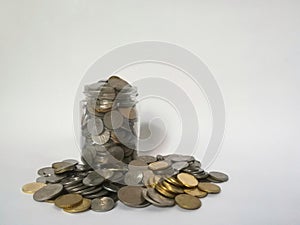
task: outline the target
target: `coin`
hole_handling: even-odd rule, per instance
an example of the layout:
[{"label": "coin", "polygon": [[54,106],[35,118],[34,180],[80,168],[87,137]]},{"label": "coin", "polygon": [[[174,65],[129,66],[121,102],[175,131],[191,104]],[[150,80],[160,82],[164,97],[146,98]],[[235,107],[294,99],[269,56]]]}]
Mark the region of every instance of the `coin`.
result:
[{"label": "coin", "polygon": [[161,179],[161,176],[155,175],[151,176],[148,178],[148,184],[147,182],[148,186],[149,186],[154,188],[158,183]]},{"label": "coin", "polygon": [[45,183],[41,183],[34,182],[26,184],[22,187],[22,191],[25,193],[29,194],[33,194],[37,191],[41,189],[41,188],[46,186],[46,184]]},{"label": "coin", "polygon": [[179,171],[183,169],[184,169],[189,166],[189,163],[184,161],[185,162],[176,162],[172,164],[172,168]]},{"label": "coin", "polygon": [[141,171],[136,170],[132,170],[130,171],[125,174],[124,181],[126,185],[133,186],[140,186],[143,178],[143,172]]},{"label": "coin", "polygon": [[195,188],[184,189],[184,192],[187,194],[200,198],[206,197],[207,196],[207,192],[203,191],[202,192],[199,188],[195,187]]},{"label": "coin", "polygon": [[108,211],[114,208],[115,204],[114,200],[112,198],[108,197],[100,197],[102,198],[97,198],[92,200],[91,207],[92,210],[97,212],[101,212]]},{"label": "coin", "polygon": [[92,172],[85,177],[82,182],[83,182],[84,185],[89,186],[95,186],[99,185],[104,182],[105,179],[99,174],[96,172],[94,171]]},{"label": "coin", "polygon": [[124,151],[122,147],[118,146],[113,146],[109,148],[108,151],[115,159],[122,161],[124,158]]},{"label": "coin", "polygon": [[148,166],[149,165],[145,162],[141,160],[133,160],[128,164],[128,168],[134,170],[147,170]]},{"label": "coin", "polygon": [[150,163],[149,165],[149,169],[154,170],[152,171],[161,170],[168,168],[170,165],[167,161],[158,161],[156,162]]},{"label": "coin", "polygon": [[46,183],[44,184],[48,183],[46,179],[46,177],[42,177],[44,176],[36,178],[36,182],[39,183]]},{"label": "coin", "polygon": [[77,160],[73,159],[65,159],[67,160],[63,160],[62,162],[66,162],[75,166],[76,165],[79,163]]},{"label": "coin", "polygon": [[47,167],[39,169],[37,173],[39,174],[37,175],[44,176],[49,176],[53,174],[54,174],[54,169],[51,167]]},{"label": "coin", "polygon": [[166,190],[166,188],[164,188],[158,183],[155,187],[156,191],[157,191],[164,196],[170,198],[174,198],[176,195]]},{"label": "coin", "polygon": [[51,184],[57,183],[64,179],[66,176],[67,175],[56,175],[55,174],[45,177],[46,178],[46,182],[49,183],[53,183]]},{"label": "coin", "polygon": [[91,200],[89,199],[83,198],[82,201],[82,203],[73,207],[69,208],[64,208],[63,210],[66,212],[70,213],[74,213],[83,212],[89,209],[91,205]]},{"label": "coin", "polygon": [[87,124],[87,128],[90,134],[95,136],[100,134],[102,133],[104,126],[103,128],[103,123],[101,119],[96,117],[89,119]]},{"label": "coin", "polygon": [[113,183],[109,181],[107,181],[103,183],[103,188],[108,191],[112,192],[117,193],[120,188],[120,186],[117,186],[119,185]]},{"label": "coin", "polygon": [[107,127],[109,129],[117,129],[121,127],[123,123],[123,117],[118,111],[114,110],[112,111],[110,111],[105,114],[103,120],[105,127]]},{"label": "coin", "polygon": [[124,88],[124,87],[129,85],[126,81],[117,76],[113,76],[109,77],[108,81],[107,81],[110,86],[118,90],[120,90]]},{"label": "coin", "polygon": [[135,207],[139,207],[139,205],[143,204],[145,201],[144,197],[142,195],[142,188],[137,186],[125,186],[121,188],[120,188],[118,192],[118,197],[121,202],[128,206]]},{"label": "coin", "polygon": [[180,187],[173,185],[165,181],[163,181],[161,186],[162,188],[165,187],[167,191],[169,191],[173,193],[179,194],[184,193],[184,190]]},{"label": "coin", "polygon": [[118,110],[125,118],[129,119],[133,119],[137,118],[137,113],[135,109],[135,108],[128,107],[130,108],[119,108]]},{"label": "coin", "polygon": [[180,182],[179,182],[177,178],[173,176],[165,178],[164,179],[171,184],[175,185],[176,186],[182,187],[184,185]]},{"label": "coin", "polygon": [[147,188],[147,195],[152,199],[162,205],[167,206],[173,206],[175,203],[174,199],[169,198],[165,197],[157,192],[154,188]]},{"label": "coin", "polygon": [[228,180],[228,176],[225,174],[220,172],[212,171],[210,172],[209,173],[209,177],[216,181],[223,182],[229,181]]},{"label": "coin", "polygon": [[221,190],[221,188],[217,185],[212,183],[206,182],[199,182],[198,187],[201,190],[206,192],[210,194],[215,194],[220,192]]},{"label": "coin", "polygon": [[92,187],[95,189],[90,190],[86,189],[80,194],[84,195],[89,195],[94,194],[99,192],[104,188],[101,186],[97,186],[99,187]]},{"label": "coin", "polygon": [[97,136],[92,136],[93,143],[94,141],[97,144],[102,145],[108,142],[108,141],[110,137],[110,131],[106,130],[103,133]]},{"label": "coin", "polygon": [[84,195],[85,198],[92,199],[102,197],[107,195],[110,193],[106,190],[102,190],[98,192],[93,194],[88,195]]},{"label": "coin", "polygon": [[152,163],[156,161],[156,157],[148,155],[141,155],[143,156],[139,156],[138,155],[137,160],[146,162],[147,164]]},{"label": "coin", "polygon": [[57,207],[62,208],[70,208],[78,205],[81,204],[83,199],[81,195],[77,194],[65,194],[67,195],[62,195],[55,199],[54,203]]},{"label": "coin", "polygon": [[33,198],[34,200],[39,201],[45,201],[54,198],[60,194],[63,190],[63,186],[60,184],[48,184],[48,185],[43,187],[34,193]]},{"label": "coin", "polygon": [[193,187],[197,186],[198,182],[196,178],[194,176],[187,173],[179,173],[177,176],[177,178],[184,186],[189,187]]},{"label": "coin", "polygon": [[184,209],[190,209],[188,210],[197,209],[201,207],[201,201],[196,197],[186,194],[180,194],[175,197],[175,201],[177,205]]},{"label": "coin", "polygon": [[104,168],[102,169],[96,169],[95,171],[99,174],[105,179],[106,179],[106,180],[111,178],[112,177],[114,173],[113,171],[109,169]]},{"label": "coin", "polygon": [[78,177],[68,177],[64,178],[62,181],[61,179],[61,184],[65,186],[63,187],[66,187],[74,185],[80,183],[82,180],[82,178]]}]

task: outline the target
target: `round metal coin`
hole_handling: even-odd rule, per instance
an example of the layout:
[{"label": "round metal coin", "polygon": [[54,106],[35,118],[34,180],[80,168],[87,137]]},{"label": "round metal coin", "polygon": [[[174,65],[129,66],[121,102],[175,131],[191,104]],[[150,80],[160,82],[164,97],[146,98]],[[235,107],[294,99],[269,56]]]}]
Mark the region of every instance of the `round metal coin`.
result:
[{"label": "round metal coin", "polygon": [[80,204],[81,204],[83,199],[81,195],[77,194],[68,194],[60,196],[59,197],[55,199],[54,203],[57,207],[62,208],[68,208],[76,206]]},{"label": "round metal coin", "polygon": [[48,184],[48,185],[40,189],[34,193],[33,198],[34,200],[39,201],[45,201],[54,198],[60,194],[63,190],[63,186],[60,184]]},{"label": "round metal coin", "polygon": [[29,194],[33,194],[37,191],[46,186],[46,184],[44,183],[33,182],[31,183],[26,184],[22,187],[22,191],[25,193]]},{"label": "round metal coin", "polygon": [[196,197],[186,194],[180,194],[175,197],[175,201],[177,204],[179,206],[184,209],[190,209],[188,210],[196,209],[200,208],[201,204],[201,201]]},{"label": "round metal coin", "polygon": [[112,198],[108,197],[102,197],[100,198],[96,198],[92,200],[91,207],[92,210],[98,212],[103,212],[108,211],[114,208],[115,204],[114,200]]}]

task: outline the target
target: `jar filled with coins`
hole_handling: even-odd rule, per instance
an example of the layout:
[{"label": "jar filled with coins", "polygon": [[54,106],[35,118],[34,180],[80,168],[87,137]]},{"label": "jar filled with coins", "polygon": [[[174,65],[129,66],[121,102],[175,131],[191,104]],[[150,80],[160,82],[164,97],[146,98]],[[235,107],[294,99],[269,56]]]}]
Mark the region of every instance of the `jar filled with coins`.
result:
[{"label": "jar filled with coins", "polygon": [[[82,159],[85,163],[93,168],[106,177],[111,174],[103,174],[112,171],[122,173],[128,163],[137,157],[138,118],[136,106],[137,102],[137,88],[131,85],[124,80],[117,76],[112,76],[107,80],[101,80],[95,83],[84,86],[85,99],[80,102],[81,106],[81,143]],[[121,179],[121,174],[118,175]]]}]

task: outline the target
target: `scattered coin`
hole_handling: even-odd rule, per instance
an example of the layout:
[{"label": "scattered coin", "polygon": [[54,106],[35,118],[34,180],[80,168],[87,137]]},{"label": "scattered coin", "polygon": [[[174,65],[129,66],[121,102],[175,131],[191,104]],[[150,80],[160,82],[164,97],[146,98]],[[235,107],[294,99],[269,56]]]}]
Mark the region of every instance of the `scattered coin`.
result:
[{"label": "scattered coin", "polygon": [[184,192],[187,194],[200,198],[206,197],[207,196],[207,192],[203,191],[202,191],[196,187],[194,188],[184,189]]},{"label": "scattered coin", "polygon": [[121,188],[120,188],[118,192],[118,197],[121,202],[128,206],[133,207],[139,207],[139,205],[142,205],[145,201],[144,197],[142,195],[142,187],[134,186],[126,186]]},{"label": "scattered coin", "polygon": [[157,191],[164,196],[170,198],[174,198],[176,195],[175,194],[170,192],[165,188],[161,187],[163,186],[158,184],[155,186],[156,191]]},{"label": "scattered coin", "polygon": [[82,182],[83,182],[84,185],[89,186],[95,186],[99,185],[104,182],[105,179],[99,174],[95,171],[94,171],[90,173],[89,173],[86,178],[84,178]]},{"label": "scattered coin", "polygon": [[225,182],[228,181],[228,176],[225,174],[220,172],[212,171],[210,172],[209,173],[209,178],[211,178],[215,181],[221,182]]},{"label": "scattered coin", "polygon": [[112,198],[108,197],[102,197],[100,198],[96,198],[92,200],[91,207],[92,210],[98,212],[103,212],[108,211],[114,208],[115,204],[114,200]]},{"label": "scattered coin", "polygon": [[180,194],[175,197],[175,201],[177,205],[184,209],[190,209],[188,210],[197,209],[201,207],[201,201],[196,197],[186,194]]},{"label": "scattered coin", "polygon": [[34,193],[33,198],[34,200],[39,201],[44,201],[55,198],[57,196],[63,191],[63,186],[60,184],[48,184],[48,185],[43,187]]},{"label": "scattered coin", "polygon": [[177,175],[177,179],[185,186],[188,187],[194,187],[198,185],[198,181],[197,180],[193,175],[186,173],[181,173]]},{"label": "scattered coin", "polygon": [[82,201],[82,203],[73,207],[69,208],[64,208],[64,211],[70,213],[77,213],[86,211],[90,208],[91,204],[91,200],[89,199],[83,198]]},{"label": "scattered coin", "polygon": [[33,194],[37,191],[41,189],[41,188],[46,186],[46,184],[44,183],[40,183],[35,182],[26,184],[22,187],[22,191],[25,193],[29,194]]},{"label": "scattered coin", "polygon": [[147,191],[147,195],[152,199],[157,202],[161,205],[168,206],[173,206],[175,203],[174,199],[164,197],[164,196],[160,194],[153,188],[148,188]]},{"label": "scattered coin", "polygon": [[141,155],[143,156],[139,156],[138,155],[137,160],[146,162],[148,164],[155,162],[156,162],[156,157],[148,155]]},{"label": "scattered coin", "polygon": [[81,195],[72,193],[73,194],[70,194],[62,195],[55,199],[54,203],[57,207],[62,208],[70,208],[78,205],[81,204],[83,199]]},{"label": "scattered coin", "polygon": [[201,190],[206,192],[210,194],[215,194],[220,192],[221,191],[220,187],[215,184],[214,184],[207,182],[199,182],[198,187]]}]

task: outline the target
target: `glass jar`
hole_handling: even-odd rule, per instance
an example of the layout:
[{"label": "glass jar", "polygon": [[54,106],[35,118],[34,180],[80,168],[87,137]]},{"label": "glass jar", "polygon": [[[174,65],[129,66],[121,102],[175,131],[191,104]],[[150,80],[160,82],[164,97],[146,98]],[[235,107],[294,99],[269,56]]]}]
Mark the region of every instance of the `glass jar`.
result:
[{"label": "glass jar", "polygon": [[82,161],[89,165],[94,169],[100,172],[106,169],[106,171],[125,171],[128,163],[137,157],[137,139],[139,131],[138,120],[138,115],[136,107],[137,101],[137,88],[129,84],[124,80],[116,76],[112,76],[107,80],[103,80],[84,86],[84,92],[85,98],[80,102],[81,116],[81,141]]}]

